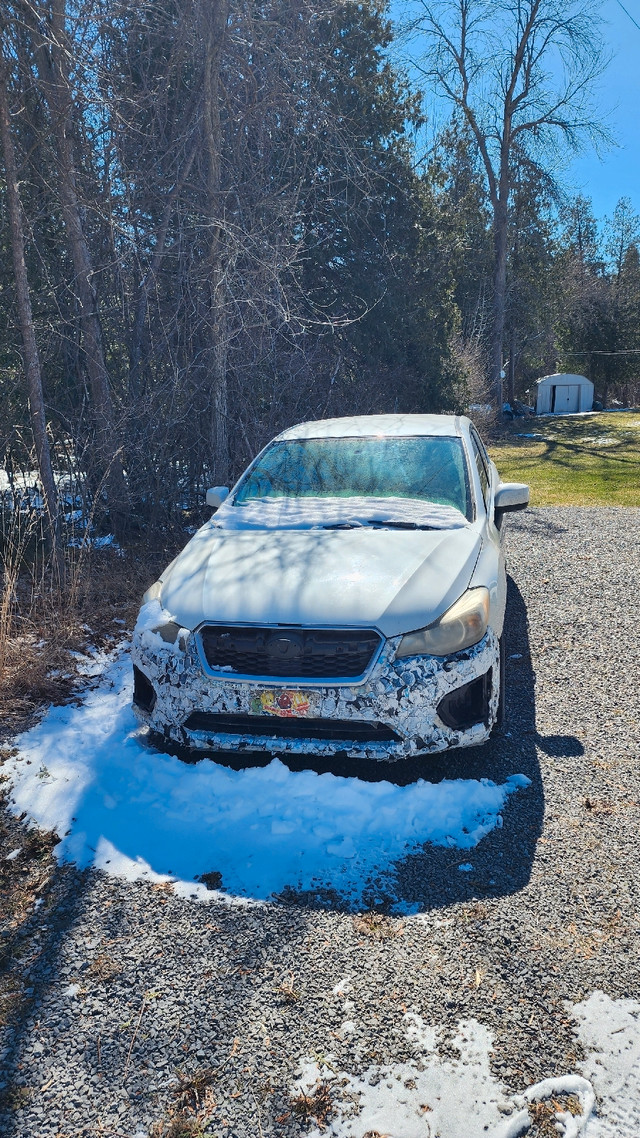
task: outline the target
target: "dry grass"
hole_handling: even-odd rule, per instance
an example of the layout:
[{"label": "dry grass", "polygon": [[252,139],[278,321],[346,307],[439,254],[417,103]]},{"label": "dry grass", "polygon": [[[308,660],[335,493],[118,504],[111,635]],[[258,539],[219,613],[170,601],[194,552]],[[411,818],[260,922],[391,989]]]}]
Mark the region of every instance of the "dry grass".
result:
[{"label": "dry grass", "polygon": [[612,943],[625,934],[625,927],[620,910],[616,910],[605,919],[599,921],[596,927],[592,922],[581,926],[574,920],[565,921],[557,930],[550,929],[539,938],[545,948],[551,948],[560,956],[567,957],[574,956],[585,960],[590,959],[603,950],[608,952],[612,951]]},{"label": "dry grass", "polygon": [[201,1108],[205,1101],[209,1090],[219,1074],[219,1070],[212,1068],[204,1068],[198,1071],[187,1074],[178,1073],[178,1083],[174,1091],[178,1106],[181,1111],[197,1111]]},{"label": "dry grass", "polygon": [[78,661],[73,654],[86,652],[88,648],[110,649],[133,627],[143,592],[167,563],[172,553],[128,550],[125,556],[107,550],[93,553],[84,560],[82,575],[66,590],[60,591],[47,579],[35,579],[31,567],[24,566],[19,576],[5,563],[3,567],[5,610],[0,623],[0,736],[5,738],[27,727],[43,705],[65,703],[73,699],[79,685],[87,682],[78,673]]},{"label": "dry grass", "polygon": [[292,1004],[297,1003],[301,997],[300,991],[295,988],[295,977],[293,972],[290,972],[288,977],[281,983],[277,990],[283,997],[286,1002]]},{"label": "dry grass", "polygon": [[564,1096],[529,1104],[529,1112],[532,1124],[531,1138],[558,1138],[558,1127],[556,1114],[561,1113],[568,1113],[576,1117],[583,1113],[579,1099],[572,1095]]},{"label": "dry grass", "polygon": [[326,1128],[329,1118],[333,1111],[333,1105],[329,1086],[325,1083],[319,1081],[311,1094],[301,1093],[291,1100],[293,1112],[300,1117],[306,1126],[314,1121],[321,1133]]},{"label": "dry grass", "polygon": [[150,1129],[150,1138],[203,1138],[204,1134],[202,1123],[191,1116],[180,1114],[171,1119],[155,1123]]}]

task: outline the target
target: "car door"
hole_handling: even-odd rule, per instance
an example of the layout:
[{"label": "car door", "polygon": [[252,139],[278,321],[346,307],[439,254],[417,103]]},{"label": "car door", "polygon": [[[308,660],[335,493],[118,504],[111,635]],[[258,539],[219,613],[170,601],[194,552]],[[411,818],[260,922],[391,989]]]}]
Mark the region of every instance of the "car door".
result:
[{"label": "car door", "polygon": [[486,547],[482,556],[487,565],[489,561],[494,564],[495,582],[491,600],[495,621],[495,625],[501,632],[506,606],[507,585],[505,561],[502,545],[503,536],[502,527],[496,525],[493,505],[495,490],[499,481],[499,475],[475,429],[470,427],[470,437],[473,459],[477,469],[486,513],[486,520],[483,537]]}]

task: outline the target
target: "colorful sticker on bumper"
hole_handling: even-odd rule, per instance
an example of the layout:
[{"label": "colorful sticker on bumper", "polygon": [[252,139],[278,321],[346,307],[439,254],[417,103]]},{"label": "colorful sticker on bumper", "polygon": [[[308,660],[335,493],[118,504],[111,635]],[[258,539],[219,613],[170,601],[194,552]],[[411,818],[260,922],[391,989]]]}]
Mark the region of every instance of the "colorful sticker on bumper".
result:
[{"label": "colorful sticker on bumper", "polygon": [[311,709],[310,699],[308,695],[300,691],[286,690],[279,691],[267,690],[252,695],[249,711],[253,714],[267,714],[282,717],[302,717],[308,714]]}]

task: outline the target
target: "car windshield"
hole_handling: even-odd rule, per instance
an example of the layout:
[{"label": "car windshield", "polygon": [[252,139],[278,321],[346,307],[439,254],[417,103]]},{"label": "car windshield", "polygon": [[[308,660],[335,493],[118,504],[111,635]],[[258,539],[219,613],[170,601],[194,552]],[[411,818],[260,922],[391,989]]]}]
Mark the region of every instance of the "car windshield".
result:
[{"label": "car windshield", "polygon": [[460,438],[442,436],[386,437],[336,437],[275,441],[247,473],[235,494],[233,505],[240,506],[263,499],[292,498],[392,498],[411,499],[455,508],[466,517],[470,517],[469,488],[464,450]]}]

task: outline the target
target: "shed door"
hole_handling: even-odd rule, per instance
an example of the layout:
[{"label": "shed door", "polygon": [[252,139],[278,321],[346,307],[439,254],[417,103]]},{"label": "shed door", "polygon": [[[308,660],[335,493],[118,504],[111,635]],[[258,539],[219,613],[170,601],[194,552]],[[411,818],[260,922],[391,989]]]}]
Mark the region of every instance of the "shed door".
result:
[{"label": "shed door", "polygon": [[554,388],[553,412],[558,414],[567,413],[573,413],[579,411],[579,399],[580,389],[579,385],[556,385]]}]

